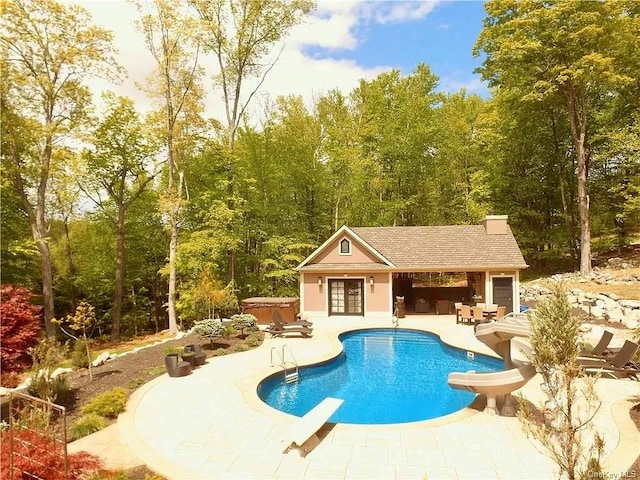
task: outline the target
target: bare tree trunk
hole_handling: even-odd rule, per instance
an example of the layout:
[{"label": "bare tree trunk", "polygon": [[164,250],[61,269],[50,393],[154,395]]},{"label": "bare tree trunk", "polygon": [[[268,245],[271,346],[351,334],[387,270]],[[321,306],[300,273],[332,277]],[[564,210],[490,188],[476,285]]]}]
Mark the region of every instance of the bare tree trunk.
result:
[{"label": "bare tree trunk", "polygon": [[585,104],[578,108],[576,94],[570,81],[565,86],[565,92],[570,124],[574,146],[576,151],[577,165],[577,184],[579,217],[581,230],[580,239],[581,248],[580,257],[580,271],[581,275],[585,275],[591,272],[591,246],[589,201],[588,190],[588,158],[587,135],[587,114]]},{"label": "bare tree trunk", "polygon": [[[48,241],[48,230],[45,222],[44,213],[45,196],[44,192],[44,188],[38,188],[38,195],[37,202],[34,208],[27,198],[26,188],[22,177],[19,172],[14,177],[15,185],[28,216],[33,238],[39,251],[41,259],[40,263],[42,279],[43,312],[46,332],[48,336],[54,336],[57,328],[51,323],[51,319],[54,318],[54,308],[53,285],[51,259]],[[20,165],[20,158],[14,145],[12,156],[16,165]],[[46,174],[48,177],[48,168]]]},{"label": "bare tree trunk", "polygon": [[117,243],[115,276],[114,293],[114,301],[112,313],[112,327],[111,338],[116,341],[120,339],[122,311],[124,272],[125,243],[124,232],[124,228],[125,206],[119,204],[118,209],[118,214],[116,226],[116,239]]},{"label": "bare tree trunk", "polygon": [[75,278],[76,270],[75,265],[73,259],[73,254],[71,246],[70,238],[69,223],[69,219],[68,215],[65,215],[64,220],[64,229],[66,244],[67,261],[69,273],[69,277],[71,278],[70,287],[71,291],[70,292],[71,298],[72,308],[75,312],[77,305],[77,299],[75,283],[73,280]]},{"label": "bare tree trunk", "polygon": [[54,336],[56,331],[55,325],[51,324],[51,319],[54,318],[54,301],[52,285],[53,285],[51,259],[49,247],[47,239],[47,232],[42,225],[37,224],[32,226],[32,232],[38,249],[40,253],[41,259],[42,291],[43,301],[43,309],[45,324],[45,328],[48,336]]},{"label": "bare tree trunk", "polygon": [[169,283],[168,304],[169,326],[169,330],[172,334],[177,332],[176,290],[177,273],[176,271],[178,238],[178,223],[176,218],[172,217],[171,220],[171,226],[169,252]]},{"label": "bare tree trunk", "polygon": [[588,170],[587,166],[586,153],[583,147],[577,150],[578,158],[578,166],[577,170],[578,202],[581,231],[580,241],[581,245],[580,260],[580,273],[583,275],[590,273],[592,269],[590,223],[590,209],[587,185]]}]

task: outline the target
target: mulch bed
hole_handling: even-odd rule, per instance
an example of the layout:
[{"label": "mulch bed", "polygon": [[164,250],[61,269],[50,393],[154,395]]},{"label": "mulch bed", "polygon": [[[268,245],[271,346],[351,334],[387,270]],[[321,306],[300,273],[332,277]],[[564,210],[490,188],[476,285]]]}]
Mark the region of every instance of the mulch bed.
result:
[{"label": "mulch bed", "polygon": [[[58,401],[66,407],[67,438],[72,439],[71,428],[76,419],[81,416],[81,408],[84,404],[97,395],[109,391],[116,387],[125,387],[131,393],[146,383],[158,376],[166,373],[164,361],[166,347],[179,347],[189,344],[197,343],[201,344],[203,352],[207,354],[207,358],[215,356],[214,352],[219,353],[219,349],[224,349],[228,355],[233,353],[237,345],[244,344],[245,336],[238,335],[225,338],[219,338],[212,344],[194,335],[188,335],[178,340],[170,340],[158,345],[144,348],[136,352],[118,357],[92,369],[93,379],[89,379],[88,369],[82,369],[66,374],[71,389],[67,397]],[[127,471],[127,478],[131,480],[144,479],[153,473],[143,466]],[[263,332],[259,333],[261,340],[264,336]],[[116,419],[110,422],[115,423]]]}]

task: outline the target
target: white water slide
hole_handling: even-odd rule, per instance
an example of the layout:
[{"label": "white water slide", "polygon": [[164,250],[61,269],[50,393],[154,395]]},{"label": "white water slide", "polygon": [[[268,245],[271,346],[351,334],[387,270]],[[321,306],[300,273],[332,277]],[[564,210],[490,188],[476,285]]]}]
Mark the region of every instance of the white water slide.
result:
[{"label": "white water slide", "polygon": [[[529,322],[523,314],[505,316],[499,321],[477,325],[476,338],[494,350],[504,361],[504,371],[496,372],[478,372],[472,371],[464,373],[453,372],[448,375],[448,383],[452,388],[464,390],[486,395],[487,401],[486,409],[488,413],[498,415],[496,397],[500,395],[506,395],[502,411],[502,415],[514,415],[514,410],[510,394],[528,382],[536,373],[535,369],[527,360],[513,360],[511,354],[513,338],[528,338],[530,334]],[[528,345],[522,342],[517,342],[520,349],[524,349],[528,357]]]}]

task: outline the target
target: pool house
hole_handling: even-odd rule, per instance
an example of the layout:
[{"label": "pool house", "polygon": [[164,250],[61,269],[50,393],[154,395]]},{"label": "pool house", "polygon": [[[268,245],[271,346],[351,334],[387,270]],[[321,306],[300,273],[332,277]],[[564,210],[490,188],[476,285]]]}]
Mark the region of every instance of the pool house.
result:
[{"label": "pool house", "polygon": [[460,302],[471,304],[475,302],[493,303],[506,306],[506,312],[519,310],[519,272],[528,267],[504,215],[489,215],[478,225],[385,227],[341,227],[296,268],[300,273],[300,310],[309,318],[341,316],[366,316],[370,318],[391,318],[397,305],[401,314],[453,314],[453,303]]}]

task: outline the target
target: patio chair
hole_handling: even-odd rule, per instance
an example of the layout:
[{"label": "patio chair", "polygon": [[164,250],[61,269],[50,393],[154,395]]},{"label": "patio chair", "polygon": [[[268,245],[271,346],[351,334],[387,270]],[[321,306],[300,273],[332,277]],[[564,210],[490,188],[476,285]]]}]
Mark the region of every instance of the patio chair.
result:
[{"label": "patio chair", "polygon": [[467,305],[462,305],[460,311],[460,320],[462,324],[471,324],[473,320],[473,315],[471,309],[471,307]]},{"label": "patio chair", "polygon": [[484,311],[489,312],[497,312],[498,306],[497,304],[486,304]]},{"label": "patio chair", "polygon": [[497,309],[495,317],[496,320],[498,320],[504,317],[506,313],[506,306],[498,306]]},{"label": "patio chair", "polygon": [[461,308],[463,304],[462,302],[455,302],[454,305],[456,316],[456,323],[459,323],[460,319],[460,316]]},{"label": "patio chair", "polygon": [[588,373],[597,373],[608,374],[616,378],[638,378],[637,376],[640,371],[640,365],[630,360],[638,349],[638,344],[627,339],[624,344],[618,352],[612,358],[594,359],[584,359],[578,358],[579,365]]},{"label": "patio chair", "polygon": [[448,314],[449,312],[450,302],[447,300],[437,300],[436,305],[436,314],[439,315],[444,314]]},{"label": "patio chair", "polygon": [[206,353],[202,352],[200,344],[189,344],[184,347],[185,353],[194,353],[194,366],[200,366],[206,363]]},{"label": "patio chair", "polygon": [[608,356],[610,357],[613,353],[607,348],[609,344],[613,337],[613,333],[607,330],[604,330],[600,339],[596,345],[589,351],[583,351],[579,353],[579,357],[594,358],[604,358]]},{"label": "patio chair", "polygon": [[484,309],[481,307],[477,306],[473,308],[473,317],[474,331],[477,326],[477,325],[490,322],[490,320],[486,317],[485,316]]}]

